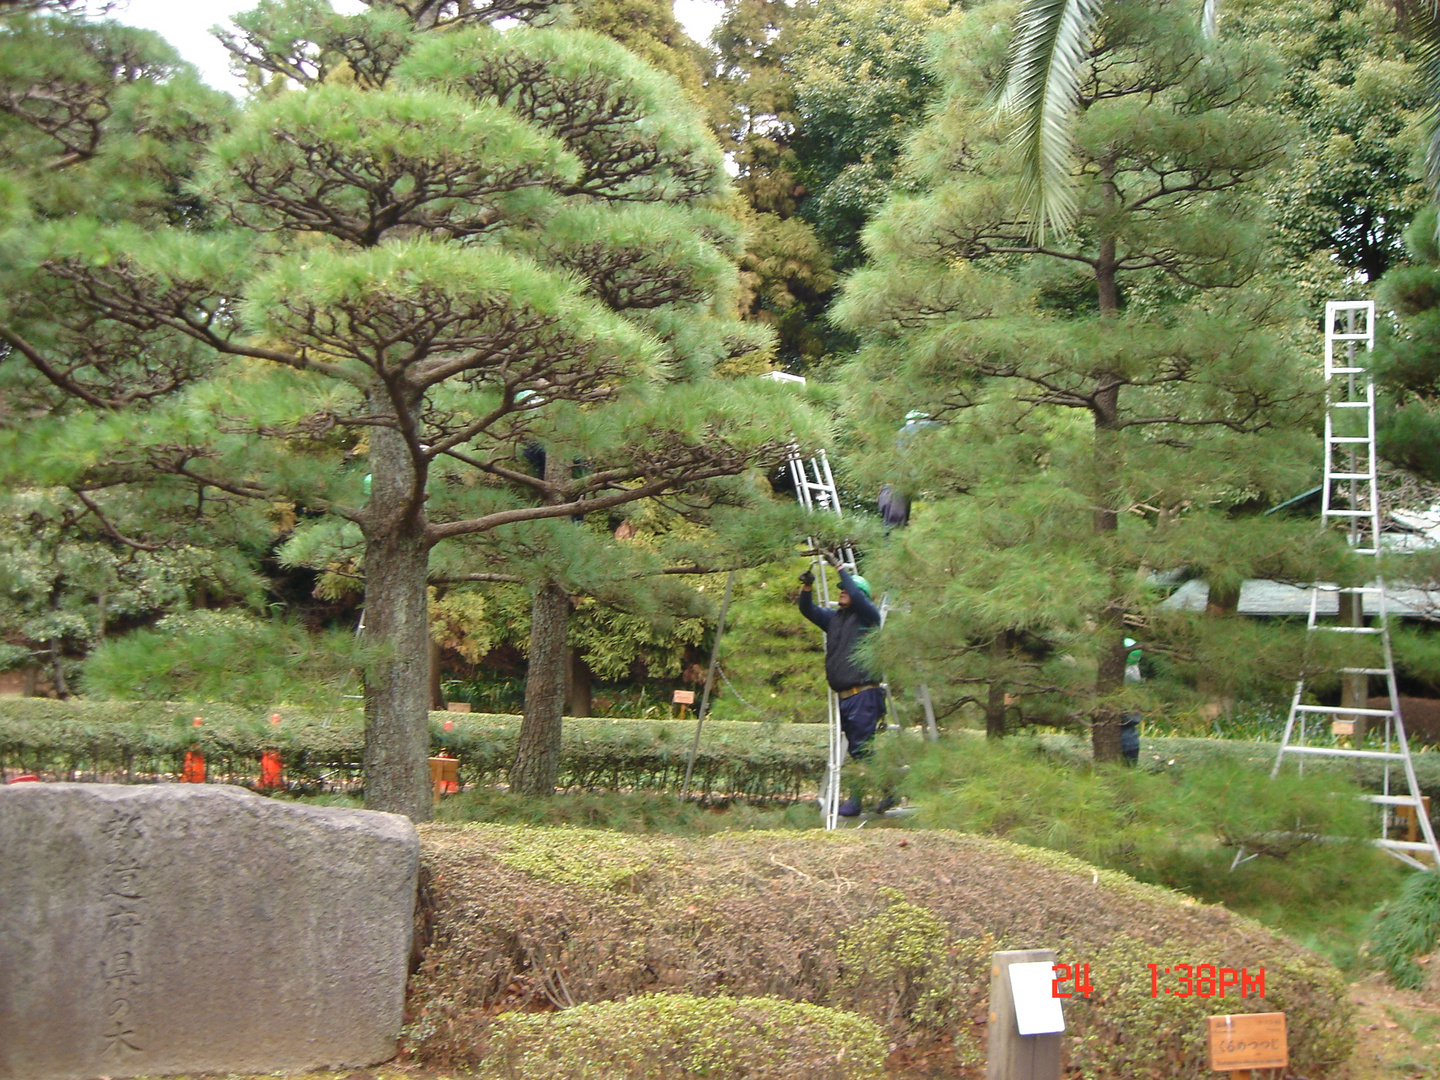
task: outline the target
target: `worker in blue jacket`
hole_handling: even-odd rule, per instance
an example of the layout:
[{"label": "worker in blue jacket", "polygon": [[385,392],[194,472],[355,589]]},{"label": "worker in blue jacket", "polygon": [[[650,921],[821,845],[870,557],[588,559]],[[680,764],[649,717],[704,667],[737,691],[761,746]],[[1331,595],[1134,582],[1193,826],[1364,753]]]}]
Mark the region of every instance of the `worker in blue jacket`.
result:
[{"label": "worker in blue jacket", "polygon": [[[872,598],[870,585],[863,577],[850,575],[843,567],[838,569],[840,581],[839,608],[833,611],[815,605],[812,596],[814,576],[808,569],[799,577],[802,585],[798,603],[801,614],[824,631],[826,638],[826,675],[828,684],[839,698],[840,725],[852,758],[861,759],[869,753],[869,743],[886,711],[885,692],[880,683],[881,677],[867,668],[853,653],[863,637],[881,624],[880,612]],[[839,808],[840,815],[849,817],[860,814],[860,795],[858,791]],[[892,806],[895,801],[887,796],[885,802]]]}]

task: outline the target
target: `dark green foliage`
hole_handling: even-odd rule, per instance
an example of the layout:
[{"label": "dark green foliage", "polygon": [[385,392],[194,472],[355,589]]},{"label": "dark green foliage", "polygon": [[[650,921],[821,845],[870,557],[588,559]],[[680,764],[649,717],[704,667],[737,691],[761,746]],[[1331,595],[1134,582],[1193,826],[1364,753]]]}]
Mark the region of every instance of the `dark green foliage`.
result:
[{"label": "dark green foliage", "polygon": [[1379,390],[1388,408],[1378,411],[1380,451],[1385,458],[1430,480],[1440,478],[1440,363],[1440,256],[1435,247],[1436,212],[1432,207],[1419,214],[1404,235],[1410,263],[1394,267],[1381,278],[1375,290],[1380,308],[1393,310],[1394,318],[1379,320],[1380,332],[1373,360]]},{"label": "dark green foliage", "polygon": [[1406,878],[1397,897],[1379,907],[1369,941],[1369,953],[1380,961],[1393,984],[1408,989],[1421,989],[1427,982],[1427,972],[1416,960],[1423,955],[1433,953],[1440,942],[1440,872],[1416,872]]},{"label": "dark green foliage", "polygon": [[[1014,148],[995,124],[991,90],[1005,63],[1007,9],[986,6],[960,11],[934,57],[944,97],[909,143],[900,173],[906,183],[865,231],[871,263],[851,276],[833,315],[863,339],[845,375],[858,442],[856,470],[873,484],[894,483],[916,502],[910,525],[877,551],[874,564],[918,617],[885,629],[878,644],[889,672],[929,685],[945,712],[974,702],[996,721],[1090,726],[1097,758],[1119,758],[1119,717],[1211,693],[1268,691],[1289,664],[1269,665],[1224,642],[1227,621],[1168,617],[1153,572],[1188,567],[1220,584],[1257,576],[1310,580],[1337,572],[1339,543],[1297,523],[1248,517],[1241,508],[1278,499],[1310,481],[1318,454],[1312,431],[1320,388],[1302,363],[1303,327],[1269,277],[1277,265],[1265,201],[1266,184],[1287,159],[1293,129],[1267,106],[1279,83],[1277,57],[1262,41],[1205,41],[1186,6],[1160,1],[1108,5],[1087,54],[1076,123],[1076,228],[1064,236],[1039,236],[1011,211],[1021,179]],[[1143,687],[1125,682],[1126,636],[1168,663],[1170,678]],[[931,425],[899,433],[913,410],[924,411]]]},{"label": "dark green foliage", "polygon": [[167,616],[154,625],[104,642],[90,654],[84,668],[81,690],[90,697],[142,701],[166,700],[200,702],[226,701],[267,707],[277,705],[331,706],[346,696],[358,697],[369,648],[361,645],[351,631],[312,632],[297,623],[259,619],[234,609],[221,611],[197,610]]},{"label": "dark green foliage", "polygon": [[[1271,197],[1277,212],[1277,239],[1292,260],[1310,265],[1304,277],[1329,278],[1316,253],[1332,254],[1338,265],[1373,282],[1402,256],[1401,232],[1426,199],[1415,142],[1415,124],[1426,108],[1417,44],[1407,33],[1399,7],[1362,0],[1243,0],[1223,6],[1220,23],[1224,35],[1266,40],[1280,55],[1288,76],[1280,86],[1273,107],[1303,126],[1304,151],[1274,180]],[[1342,281],[1331,279],[1330,288],[1346,288]]]}]

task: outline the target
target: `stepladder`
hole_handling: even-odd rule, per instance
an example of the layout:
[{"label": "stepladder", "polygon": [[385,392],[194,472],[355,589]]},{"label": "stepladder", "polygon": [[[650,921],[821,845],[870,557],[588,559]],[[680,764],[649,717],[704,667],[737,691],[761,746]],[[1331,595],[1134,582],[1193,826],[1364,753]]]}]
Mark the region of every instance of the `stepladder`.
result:
[{"label": "stepladder", "polygon": [[[1378,835],[1373,842],[1406,864],[1425,870],[1440,869],[1440,849],[1418,784],[1400,705],[1390,633],[1390,612],[1386,586],[1377,569],[1365,584],[1348,586],[1318,583],[1312,587],[1308,615],[1305,671],[1297,679],[1272,777],[1290,760],[1302,771],[1307,760],[1330,758],[1380,763],[1381,791],[1363,796],[1378,808]],[[1376,441],[1375,391],[1368,361],[1375,335],[1374,301],[1331,301],[1326,305],[1324,374],[1326,391],[1321,527],[1343,529],[1352,553],[1375,560],[1382,548]],[[1342,693],[1337,706],[1312,702],[1307,688],[1321,675],[1339,676]],[[1325,723],[1340,740],[1338,745],[1315,745],[1310,738]],[[1372,707],[1371,683],[1384,685],[1383,707]],[[1410,830],[1403,839],[1394,834],[1408,821]]]},{"label": "stepladder", "polygon": [[[822,448],[807,458],[799,448],[791,449],[786,462],[798,501],[808,511],[832,512],[838,516],[842,514],[838,493],[826,452]],[[827,687],[827,763],[819,794],[820,807],[826,830],[838,828],[841,797],[841,775],[849,749],[841,727],[839,695]],[[816,602],[823,607],[832,607],[830,565],[813,537],[807,537],[815,583]],[[844,544],[835,552],[841,568],[853,575],[858,573],[853,548]],[[888,605],[881,600],[882,623]]]}]

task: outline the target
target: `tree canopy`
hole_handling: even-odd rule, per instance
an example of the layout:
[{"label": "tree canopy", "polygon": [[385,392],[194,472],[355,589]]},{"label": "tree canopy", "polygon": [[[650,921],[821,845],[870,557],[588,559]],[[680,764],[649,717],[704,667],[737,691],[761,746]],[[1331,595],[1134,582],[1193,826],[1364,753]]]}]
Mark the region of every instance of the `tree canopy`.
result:
[{"label": "tree canopy", "polygon": [[[1217,582],[1315,564],[1314,541],[1231,511],[1245,503],[1287,493],[1309,471],[1318,388],[1288,347],[1291,312],[1265,289],[1270,259],[1263,182],[1285,159],[1292,129],[1265,106],[1278,74],[1272,53],[1256,42],[1210,42],[1163,1],[1108,8],[1088,50],[1076,135],[1075,228],[1040,239],[1012,207],[1025,178],[986,97],[1005,63],[1006,7],[981,7],[966,13],[938,53],[946,78],[944,104],[914,142],[902,169],[917,193],[897,196],[865,233],[871,264],[849,278],[837,315],[866,341],[848,374],[857,419],[870,418],[871,480],[898,480],[929,504],[906,531],[894,535],[879,565],[920,618],[898,622],[887,651],[895,664],[910,664],[933,685],[990,684],[1048,701],[1049,715],[1089,723],[1097,760],[1119,756],[1119,719],[1137,700],[1123,682],[1127,637],[1143,625],[1152,650],[1164,642],[1152,571],[1186,567]],[[911,410],[923,411],[931,426],[894,436]]]},{"label": "tree canopy", "polygon": [[[546,519],[564,519],[737,474],[780,453],[794,433],[814,438],[802,401],[782,387],[716,381],[715,367],[769,346],[765,333],[734,318],[736,231],[720,209],[726,186],[718,149],[677,85],[609,40],[586,31],[485,25],[482,19],[433,11],[378,4],[349,22],[348,80],[297,63],[283,73],[310,85],[264,95],[194,145],[195,220],[146,225],[79,214],[36,223],[11,239],[18,287],[4,312],[7,339],[29,362],[30,389],[54,409],[61,437],[77,440],[65,487],[184,492],[213,514],[235,501],[291,502],[303,518],[323,514],[335,543],[363,548],[366,637],[389,652],[365,670],[368,803],[428,817],[426,750],[427,577],[430,548],[450,539]],[[291,60],[343,51],[333,40],[299,46],[284,26],[329,27],[302,3],[258,8],[245,48],[252,63],[278,71]],[[153,388],[137,404],[134,371],[97,362],[73,362],[105,334],[125,343]],[[34,468],[35,449],[18,429],[8,434],[15,476]],[[525,447],[544,446],[551,462],[540,476],[526,464]]]}]

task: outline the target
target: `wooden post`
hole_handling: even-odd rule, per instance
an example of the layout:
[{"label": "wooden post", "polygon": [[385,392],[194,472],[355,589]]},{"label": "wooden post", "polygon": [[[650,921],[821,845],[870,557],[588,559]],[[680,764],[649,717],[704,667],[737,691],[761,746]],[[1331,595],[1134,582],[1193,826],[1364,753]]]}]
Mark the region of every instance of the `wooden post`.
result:
[{"label": "wooden post", "polygon": [[1008,970],[1011,964],[1039,962],[1055,963],[1055,950],[1019,950],[992,953],[988,1023],[987,1080],[1059,1080],[1061,1073],[1061,1034],[1019,1035],[1015,1004]]}]

